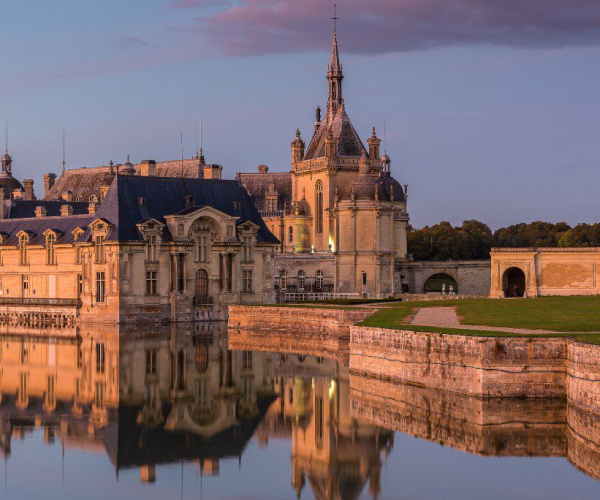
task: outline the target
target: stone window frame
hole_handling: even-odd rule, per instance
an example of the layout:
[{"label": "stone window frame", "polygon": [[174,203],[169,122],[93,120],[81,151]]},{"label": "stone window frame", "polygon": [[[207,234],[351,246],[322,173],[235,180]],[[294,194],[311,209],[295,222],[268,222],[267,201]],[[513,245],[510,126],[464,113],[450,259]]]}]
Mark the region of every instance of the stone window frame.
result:
[{"label": "stone window frame", "polygon": [[[145,296],[155,296],[159,295],[158,282],[159,272],[156,266],[148,266],[145,270]],[[149,273],[154,273],[154,277],[150,276],[149,279]]]},{"label": "stone window frame", "polygon": [[17,236],[18,236],[19,261],[19,265],[28,265],[29,261],[28,251],[27,246],[30,240],[30,235],[24,231],[20,231]]},{"label": "stone window frame", "polygon": [[101,304],[106,303],[106,274],[104,270],[100,271],[96,271],[95,282],[95,289],[94,300],[96,304]]},{"label": "stone window frame", "polygon": [[323,232],[324,207],[323,202],[323,183],[321,179],[318,179],[315,184],[315,234],[322,234]]},{"label": "stone window frame", "polygon": [[253,267],[242,267],[242,293],[253,293]]},{"label": "stone window frame", "polygon": [[257,239],[258,227],[252,223],[246,222],[239,227],[238,234],[239,241],[241,242],[241,262],[244,264],[250,264],[254,263],[254,256]]},{"label": "stone window frame", "polygon": [[91,223],[91,238],[94,249],[94,262],[97,264],[106,263],[106,239],[110,230],[113,225],[102,219],[97,219]]},{"label": "stone window frame", "polygon": [[[204,214],[193,221],[188,232],[188,238],[194,242],[193,258],[195,263],[207,263],[211,262],[211,254],[214,242],[216,242],[222,231],[219,221],[207,214]],[[199,240],[206,237],[206,244],[202,245]]]}]

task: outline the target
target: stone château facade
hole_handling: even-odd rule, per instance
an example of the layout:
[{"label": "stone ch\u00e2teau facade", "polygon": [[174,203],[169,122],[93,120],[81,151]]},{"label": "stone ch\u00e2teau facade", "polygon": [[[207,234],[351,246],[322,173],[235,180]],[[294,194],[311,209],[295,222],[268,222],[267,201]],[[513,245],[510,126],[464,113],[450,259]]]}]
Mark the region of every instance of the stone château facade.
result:
[{"label": "stone ch\u00e2teau facade", "polygon": [[328,70],[328,100],[325,116],[317,109],[314,132],[307,148],[298,130],[291,146],[291,172],[271,174],[265,166],[259,167],[258,173],[241,173],[236,176],[249,192],[270,229],[282,242],[275,263],[280,291],[328,291],[387,295],[401,292],[399,265],[407,259],[407,241],[406,230],[409,218],[406,209],[406,190],[391,176],[389,155],[380,152],[380,141],[374,128],[365,148],[346,111],[342,88],[344,76],[339,58],[337,37],[334,31],[331,59]]},{"label": "stone ch\u00e2teau facade", "polygon": [[83,321],[111,322],[116,323],[146,321],[180,321],[225,319],[227,304],[274,302],[273,257],[279,242],[269,231],[243,187],[235,181],[157,177],[154,161],[142,163],[141,175],[116,173],[101,202],[92,194],[89,202],[74,201],[70,198],[62,201],[12,200],[5,220],[0,221],[0,321],[11,324],[39,325],[44,324],[67,325]]}]

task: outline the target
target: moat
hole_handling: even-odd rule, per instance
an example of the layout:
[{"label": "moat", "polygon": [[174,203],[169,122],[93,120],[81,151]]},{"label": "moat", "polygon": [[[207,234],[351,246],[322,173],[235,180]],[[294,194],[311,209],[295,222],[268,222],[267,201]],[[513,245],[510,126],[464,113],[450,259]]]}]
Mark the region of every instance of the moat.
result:
[{"label": "moat", "polygon": [[349,351],[341,344],[289,343],[289,335],[227,331],[223,322],[138,328],[100,327],[43,330],[5,327],[0,337],[0,447],[4,464],[0,476],[1,498],[190,498],[223,499],[294,498],[347,499],[363,498],[474,499],[491,498],[564,499],[592,498],[600,494],[600,415],[573,406],[563,398],[480,398],[412,385],[405,385],[350,373]]}]

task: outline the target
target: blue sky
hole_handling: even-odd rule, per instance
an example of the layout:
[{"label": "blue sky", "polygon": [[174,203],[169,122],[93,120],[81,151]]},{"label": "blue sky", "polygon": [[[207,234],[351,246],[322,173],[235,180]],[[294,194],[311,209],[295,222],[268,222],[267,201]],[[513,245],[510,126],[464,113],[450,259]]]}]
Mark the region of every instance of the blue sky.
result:
[{"label": "blue sky", "polygon": [[[478,218],[495,227],[531,220],[594,222],[598,219],[597,187],[600,183],[600,5],[590,0],[537,0],[482,3],[475,0],[339,0],[339,45],[346,77],[344,91],[347,111],[364,140],[374,125],[380,130],[387,123],[387,145],[395,178],[409,185],[409,211],[416,227],[446,219],[458,225],[463,219]],[[174,159],[180,155],[179,136],[183,130],[186,157],[195,150],[195,128],[203,113],[206,160],[222,164],[227,178],[265,163],[273,170],[289,169],[289,145],[298,126],[308,142],[317,105],[325,106],[326,93],[325,73],[331,44],[331,3],[320,0],[170,0],[38,1],[0,2],[0,122],[9,121],[9,149],[14,158],[13,170],[19,178],[35,178],[38,195],[43,193],[41,174],[46,171],[60,172],[63,127],[67,138],[67,165],[71,167],[123,162],[129,152],[133,161]]]}]

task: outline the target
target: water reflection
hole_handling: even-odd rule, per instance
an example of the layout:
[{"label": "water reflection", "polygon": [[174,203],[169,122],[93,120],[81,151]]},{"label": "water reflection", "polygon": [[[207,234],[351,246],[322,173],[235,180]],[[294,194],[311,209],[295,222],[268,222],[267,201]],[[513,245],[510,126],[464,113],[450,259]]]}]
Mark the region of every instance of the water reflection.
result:
[{"label": "water reflection", "polygon": [[[40,432],[46,446],[56,442],[68,451],[83,451],[109,458],[116,479],[126,471],[135,471],[138,484],[160,482],[162,474],[169,474],[168,464],[179,465],[193,467],[201,477],[221,475],[217,488],[223,488],[236,481],[235,471],[223,468],[224,461],[240,463],[254,442],[261,451],[264,497],[312,497],[326,499],[350,499],[359,497],[400,496],[399,490],[387,489],[381,473],[399,451],[394,449],[394,431],[477,455],[504,457],[565,457],[582,472],[600,480],[600,417],[567,405],[563,400],[536,400],[480,399],[351,375],[348,370],[348,353],[319,348],[318,339],[304,339],[302,344],[280,343],[277,336],[238,331],[228,336],[222,325],[172,326],[143,331],[121,328],[81,328],[57,331],[13,330],[0,333],[0,449],[6,462],[13,460],[13,447]],[[270,476],[269,456],[282,463],[281,487]],[[238,496],[244,497],[245,484],[236,488]],[[272,443],[283,443],[288,448],[282,450]]]}]

